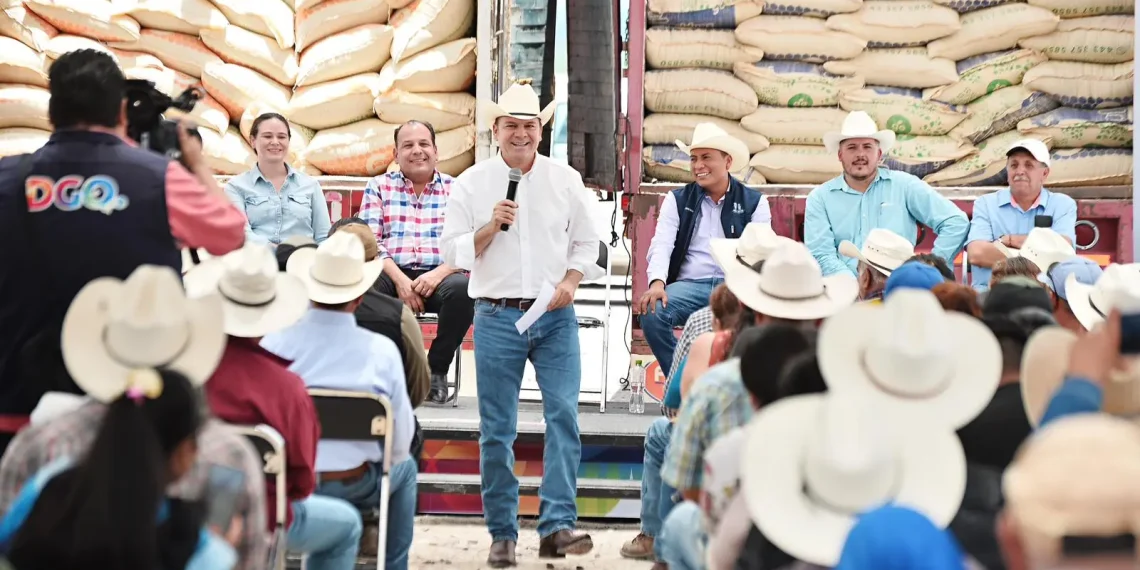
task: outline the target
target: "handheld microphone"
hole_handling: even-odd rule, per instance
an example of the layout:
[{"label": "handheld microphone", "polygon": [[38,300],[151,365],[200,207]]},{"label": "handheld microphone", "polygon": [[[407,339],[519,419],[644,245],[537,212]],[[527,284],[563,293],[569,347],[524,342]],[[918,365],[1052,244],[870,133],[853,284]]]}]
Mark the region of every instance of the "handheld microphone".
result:
[{"label": "handheld microphone", "polygon": [[[516,194],[518,185],[521,180],[522,174],[521,170],[513,167],[509,172],[508,176],[509,180],[506,196],[506,200],[514,201]],[[508,231],[510,224],[502,223],[500,229],[504,232]]]}]

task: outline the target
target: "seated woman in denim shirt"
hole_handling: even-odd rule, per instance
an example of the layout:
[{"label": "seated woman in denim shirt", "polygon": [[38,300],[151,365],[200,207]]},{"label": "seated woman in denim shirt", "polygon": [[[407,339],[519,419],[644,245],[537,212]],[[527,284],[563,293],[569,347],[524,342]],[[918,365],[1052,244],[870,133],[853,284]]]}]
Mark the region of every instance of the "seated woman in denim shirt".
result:
[{"label": "seated woman in denim shirt", "polygon": [[184,376],[170,371],[152,372],[150,387],[136,386],[109,403],[98,433],[86,457],[63,457],[41,469],[26,484],[0,523],[0,552],[16,570],[67,569],[230,570],[238,559],[232,544],[240,540],[240,518],[228,524],[229,542],[203,527],[205,510],[200,504],[165,498],[166,485],[185,476],[197,457],[196,436],[203,420],[193,388]]},{"label": "seated woman in denim shirt", "polygon": [[327,238],[331,223],[323,192],[315,178],[291,168],[286,162],[290,141],[290,131],[287,119],[276,113],[264,113],[254,120],[250,131],[251,143],[257,158],[257,165],[252,169],[229,180],[224,191],[237,208],[245,213],[248,220],[246,230],[247,238],[276,246],[287,238],[300,235],[310,237],[319,243]]}]

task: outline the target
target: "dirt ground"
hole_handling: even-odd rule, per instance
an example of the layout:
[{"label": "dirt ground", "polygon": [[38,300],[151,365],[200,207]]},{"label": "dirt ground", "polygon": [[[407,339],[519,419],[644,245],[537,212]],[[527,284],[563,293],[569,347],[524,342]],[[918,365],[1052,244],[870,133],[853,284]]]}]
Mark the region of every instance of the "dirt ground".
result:
[{"label": "dirt ground", "polygon": [[[488,568],[485,562],[491,539],[479,518],[445,519],[434,517],[422,517],[417,520],[409,567],[413,569],[439,569],[472,570]],[[622,544],[638,534],[634,525],[623,525],[616,529],[595,525],[583,525],[583,530],[590,533],[594,543],[594,550],[588,555],[557,560],[538,559],[538,537],[533,527],[520,529],[517,557],[519,570],[650,570],[651,562],[626,560],[619,553]]]}]

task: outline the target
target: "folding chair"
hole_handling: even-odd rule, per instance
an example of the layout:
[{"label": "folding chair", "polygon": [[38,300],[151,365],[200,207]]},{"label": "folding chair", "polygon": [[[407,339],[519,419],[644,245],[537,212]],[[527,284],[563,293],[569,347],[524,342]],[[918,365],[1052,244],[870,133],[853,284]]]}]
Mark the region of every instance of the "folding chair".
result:
[{"label": "folding chair", "polygon": [[391,440],[388,436],[394,429],[391,402],[384,396],[368,393],[321,389],[311,389],[307,391],[313,399],[321,427],[321,437],[325,440],[372,441],[379,443],[383,448],[382,471],[380,485],[381,490],[378,508],[379,526],[377,552],[377,569],[383,569],[386,557],[386,532],[390,493],[391,449]]},{"label": "folding chair", "polygon": [[286,454],[285,441],[281,434],[268,425],[244,426],[231,424],[230,427],[248,439],[253,445],[260,456],[264,473],[274,478],[276,497],[274,531],[269,550],[268,567],[278,570],[285,570],[287,508],[286,483]]}]

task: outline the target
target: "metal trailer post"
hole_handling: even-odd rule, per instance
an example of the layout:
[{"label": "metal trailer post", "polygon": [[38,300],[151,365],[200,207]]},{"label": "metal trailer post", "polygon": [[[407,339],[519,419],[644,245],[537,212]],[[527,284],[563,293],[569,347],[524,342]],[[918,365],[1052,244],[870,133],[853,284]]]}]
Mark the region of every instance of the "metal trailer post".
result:
[{"label": "metal trailer post", "polygon": [[[1137,220],[1140,220],[1138,213],[1140,209],[1136,199],[1136,173],[1140,171],[1140,156],[1136,152],[1136,144],[1134,139],[1133,146],[1133,175],[1132,192],[1130,198],[1132,201],[1132,221],[1134,230],[1132,235],[1133,245],[1133,255],[1140,251],[1140,232],[1135,231]],[[1140,51],[1140,38],[1136,38],[1140,33],[1140,21],[1134,21],[1134,55]],[[1134,76],[1134,93],[1140,92],[1140,77]],[[1134,6],[1134,16],[1136,15]],[[1135,260],[1126,260],[1130,262]]]}]

